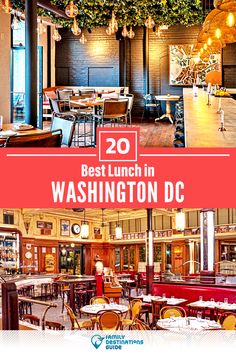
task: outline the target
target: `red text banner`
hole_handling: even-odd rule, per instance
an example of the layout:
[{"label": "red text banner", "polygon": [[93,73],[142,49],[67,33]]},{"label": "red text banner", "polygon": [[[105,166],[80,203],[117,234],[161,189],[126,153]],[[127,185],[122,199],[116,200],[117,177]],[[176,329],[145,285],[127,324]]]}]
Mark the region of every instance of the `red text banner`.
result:
[{"label": "red text banner", "polygon": [[50,207],[65,208],[72,207],[120,207],[124,208],[159,207],[235,207],[236,194],[235,179],[236,149],[206,148],[202,149],[144,148],[139,146],[139,128],[101,128],[97,132],[98,142],[96,148],[54,149],[41,148],[29,149],[24,148],[20,149],[0,149],[0,169],[1,173],[0,184],[0,207],[6,208],[29,207],[33,208]]}]

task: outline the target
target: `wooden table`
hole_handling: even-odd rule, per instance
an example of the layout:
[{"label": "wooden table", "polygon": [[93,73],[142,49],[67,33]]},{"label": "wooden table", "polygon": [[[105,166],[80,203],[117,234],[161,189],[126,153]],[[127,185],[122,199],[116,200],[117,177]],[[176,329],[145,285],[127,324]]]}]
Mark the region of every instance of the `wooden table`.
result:
[{"label": "wooden table", "polygon": [[138,298],[142,299],[143,302],[147,303],[151,303],[152,300],[165,301],[167,301],[167,305],[170,306],[179,306],[179,305],[184,303],[188,301],[186,299],[174,298],[168,298],[157,296],[148,296],[142,295],[140,296],[135,297]]},{"label": "wooden table", "polygon": [[219,131],[220,123],[220,116],[217,112],[219,105],[219,97],[210,96],[210,105],[207,105],[208,97],[207,92],[200,88],[197,97],[193,97],[193,92],[191,88],[184,88],[183,92],[184,102],[184,111],[185,133],[185,147],[236,147],[236,122],[235,118],[236,106],[236,101],[232,98],[222,98],[221,105],[224,112],[224,118],[226,131]]},{"label": "wooden table", "polygon": [[180,98],[181,97],[176,95],[172,95],[166,94],[168,95],[161,95],[155,96],[155,99],[159,101],[166,101],[166,113],[163,114],[160,118],[156,118],[155,121],[155,122],[161,120],[165,118],[168,118],[173,125],[173,115],[171,113],[171,101],[178,101]]},{"label": "wooden table", "polygon": [[236,312],[236,303],[229,303],[213,301],[204,301],[200,300],[187,304],[187,306],[189,309],[189,314],[192,308],[200,311],[202,309],[208,309],[210,312],[210,317],[212,320],[215,319],[215,310],[226,311],[232,312]]},{"label": "wooden table", "polygon": [[69,103],[75,107],[77,106],[79,110],[79,108],[87,108],[92,107],[93,109],[93,113],[96,114],[97,107],[102,106],[104,102],[104,100],[102,99],[84,99],[78,98],[80,99],[74,99],[69,101]]},{"label": "wooden table", "polygon": [[2,131],[4,132],[5,131],[6,131],[10,130],[16,133],[17,136],[22,135],[27,135],[41,133],[43,132],[43,130],[38,128],[34,128],[29,130],[20,130],[22,131],[16,130],[15,131],[14,126],[18,124],[16,123],[13,123],[9,124],[3,124],[2,130],[1,132],[0,130],[0,136]]}]

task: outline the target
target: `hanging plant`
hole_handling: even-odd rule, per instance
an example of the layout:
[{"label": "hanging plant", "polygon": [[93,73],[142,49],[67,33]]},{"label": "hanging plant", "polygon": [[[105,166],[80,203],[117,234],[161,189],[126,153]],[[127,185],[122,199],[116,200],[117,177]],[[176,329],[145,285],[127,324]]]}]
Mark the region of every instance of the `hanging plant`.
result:
[{"label": "hanging plant", "polygon": [[[74,4],[78,6],[79,12],[77,17],[78,25],[82,28],[90,28],[108,26],[112,11],[115,12],[119,28],[124,25],[143,26],[148,17],[151,16],[155,23],[171,26],[180,24],[182,25],[189,26],[202,23],[204,18],[202,4],[201,0],[123,0],[119,1],[109,0],[74,0]],[[70,18],[60,18],[56,17],[51,13],[42,9],[39,9],[41,15],[50,17],[54,23],[57,23],[64,27],[71,27],[72,22]],[[50,0],[51,4],[57,6],[60,10],[64,11],[70,0]],[[12,0],[12,4],[14,8],[24,11],[24,1],[18,0]]]}]

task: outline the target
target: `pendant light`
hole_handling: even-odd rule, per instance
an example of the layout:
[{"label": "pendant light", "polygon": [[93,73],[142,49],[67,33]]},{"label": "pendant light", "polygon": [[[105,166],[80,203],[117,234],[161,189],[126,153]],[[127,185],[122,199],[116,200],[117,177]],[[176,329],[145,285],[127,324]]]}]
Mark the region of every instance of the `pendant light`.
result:
[{"label": "pendant light", "polygon": [[78,25],[78,23],[75,17],[73,23],[73,24],[71,28],[72,33],[76,36],[79,36],[81,34],[81,30]]},{"label": "pendant light", "polygon": [[87,38],[85,36],[83,32],[82,35],[80,39],[79,39],[81,44],[83,44],[83,45],[87,42]]},{"label": "pendant light", "polygon": [[145,26],[150,29],[151,29],[155,26],[155,22],[150,15],[147,20],[145,22]]},{"label": "pendant light", "polygon": [[234,27],[235,23],[235,18],[233,12],[229,12],[227,17],[226,20],[226,25],[231,28],[232,27]]},{"label": "pendant light", "polygon": [[82,240],[83,239],[88,239],[89,235],[89,225],[87,221],[85,219],[85,208],[84,210],[84,219],[82,223],[81,224],[81,232],[80,232]]},{"label": "pendant light", "polygon": [[133,39],[135,35],[134,30],[133,32],[132,26],[130,26],[130,30],[128,31],[127,36],[129,39]]},{"label": "pendant light", "polygon": [[123,239],[122,238],[122,227],[120,226],[119,219],[119,210],[118,213],[118,219],[115,230],[115,236],[117,240]]},{"label": "pendant light", "polygon": [[184,231],[185,227],[185,214],[182,209],[177,209],[176,216],[175,214],[176,230],[179,231]]},{"label": "pendant light", "polygon": [[57,26],[55,26],[54,31],[52,36],[53,40],[57,41],[57,42],[61,40],[62,39],[60,34],[59,33],[58,28],[57,30]]},{"label": "pendant light", "polygon": [[68,5],[65,9],[65,13],[68,17],[73,18],[77,16],[78,14],[78,8],[75,4],[74,6],[74,2],[72,1],[70,1]]}]

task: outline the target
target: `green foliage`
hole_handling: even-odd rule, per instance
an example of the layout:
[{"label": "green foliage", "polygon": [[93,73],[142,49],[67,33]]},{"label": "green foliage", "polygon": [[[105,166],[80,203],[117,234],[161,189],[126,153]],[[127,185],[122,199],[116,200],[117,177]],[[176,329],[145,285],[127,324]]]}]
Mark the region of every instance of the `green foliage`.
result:
[{"label": "green foliage", "polygon": [[[203,21],[203,11],[201,3],[201,0],[119,0],[74,0],[74,3],[78,6],[79,12],[77,17],[80,28],[92,28],[96,27],[107,26],[113,10],[114,10],[119,26],[125,25],[143,26],[146,19],[150,16],[154,19],[156,24],[159,25],[165,24],[170,26],[179,24],[189,26],[196,24],[201,24]],[[58,23],[64,27],[71,27],[72,19],[58,18],[44,10],[39,9],[40,15],[52,17],[53,22]],[[69,3],[69,0],[51,0],[51,4],[58,6],[59,9],[64,10]],[[23,10],[24,8],[24,1],[20,0],[12,0],[14,7]]]}]

